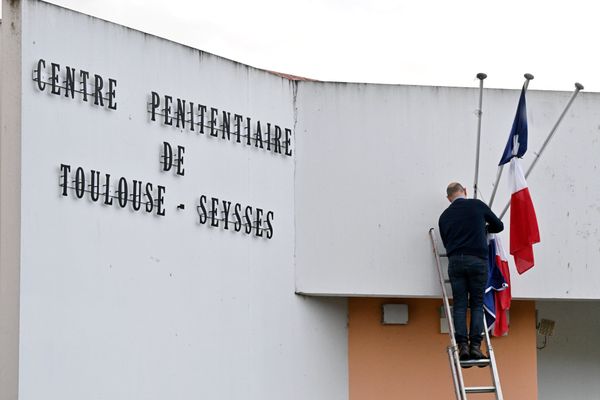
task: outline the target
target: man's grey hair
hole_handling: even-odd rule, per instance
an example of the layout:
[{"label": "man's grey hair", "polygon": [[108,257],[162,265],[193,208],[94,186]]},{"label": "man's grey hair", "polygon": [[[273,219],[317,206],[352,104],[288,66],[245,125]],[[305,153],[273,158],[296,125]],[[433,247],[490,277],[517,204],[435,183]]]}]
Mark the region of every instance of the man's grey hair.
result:
[{"label": "man's grey hair", "polygon": [[447,193],[447,197],[451,197],[457,193],[461,191],[464,191],[465,189],[460,183],[456,182],[451,182],[448,186],[446,191]]}]

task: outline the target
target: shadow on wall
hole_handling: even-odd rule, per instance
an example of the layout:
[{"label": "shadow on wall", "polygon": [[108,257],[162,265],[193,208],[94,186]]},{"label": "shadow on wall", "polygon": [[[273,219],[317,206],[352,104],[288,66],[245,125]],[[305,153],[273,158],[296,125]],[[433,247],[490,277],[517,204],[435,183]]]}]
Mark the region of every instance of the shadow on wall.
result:
[{"label": "shadow on wall", "polygon": [[[538,382],[540,398],[546,400],[555,400],[568,398],[587,399],[597,399],[600,392],[600,347],[599,343],[600,333],[600,301],[540,301],[536,303],[538,322],[543,319],[555,321],[555,326],[551,336],[547,337],[546,346],[538,351]],[[544,336],[538,334],[538,347],[542,347],[544,343]]]}]

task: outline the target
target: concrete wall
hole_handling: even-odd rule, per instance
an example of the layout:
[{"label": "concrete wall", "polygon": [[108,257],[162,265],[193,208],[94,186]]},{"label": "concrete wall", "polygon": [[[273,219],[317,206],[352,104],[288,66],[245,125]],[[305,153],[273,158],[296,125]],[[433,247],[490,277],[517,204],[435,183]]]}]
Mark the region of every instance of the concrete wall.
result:
[{"label": "concrete wall", "polygon": [[[20,399],[133,399],[197,398],[226,399],[347,399],[346,302],[342,299],[306,299],[294,294],[294,158],[152,121],[147,111],[152,91],[224,110],[293,129],[295,85],[286,79],[158,38],[37,1],[23,1],[23,32],[22,220],[20,359]],[[77,167],[82,167],[89,182],[92,169],[113,175],[112,194],[119,176],[151,183],[166,186],[165,217],[92,201],[87,193],[80,200],[71,188],[64,197],[60,184],[61,164],[71,165],[70,185]],[[32,77],[40,59],[47,61],[41,78],[50,79],[52,62],[60,64],[61,77],[68,66],[107,78],[116,79],[116,111],[87,102],[80,96],[52,95],[49,82],[42,92]],[[274,211],[272,239],[201,224],[197,210],[201,194],[265,209]],[[160,154],[163,141],[185,147],[185,176],[161,171]]]},{"label": "concrete wall", "polygon": [[[2,72],[2,263],[0,271],[1,350],[12,352],[0,361],[0,400],[14,400],[18,381],[19,399],[150,398],[346,399],[348,395],[347,303],[344,299],[309,298],[293,294],[426,297],[439,295],[427,233],[447,204],[443,192],[448,181],[457,179],[469,185],[473,175],[477,97],[475,89],[302,82],[298,83],[177,44],[38,1],[15,2],[23,7],[23,23],[21,56]],[[522,277],[513,276],[513,296],[523,298],[600,299],[600,271],[591,267],[600,253],[600,183],[595,177],[600,95],[581,94],[530,180],[543,240],[536,248],[537,267]],[[151,121],[147,110],[153,91],[293,129],[292,157]],[[72,189],[62,196],[60,164],[70,164],[69,186],[77,167],[113,174],[113,187],[120,176],[166,186],[163,217],[77,197]],[[94,105],[77,94],[73,98],[40,89],[32,77],[40,59],[46,60],[43,77],[47,82],[52,62],[82,70],[117,80],[116,110]],[[484,200],[489,196],[496,164],[510,128],[518,96],[517,91],[487,90],[485,96],[480,184]],[[267,239],[201,224],[196,210],[201,194],[273,211],[274,237]],[[568,93],[531,91],[528,96],[531,149],[524,163],[527,167],[569,97]],[[160,171],[160,152],[163,141],[185,148],[185,176]],[[359,348],[367,336],[351,334],[350,354],[370,359],[388,339],[374,335],[373,347]],[[365,395],[381,388],[351,372],[364,364],[350,361],[351,391]],[[530,335],[530,309],[522,321],[513,314],[512,333]],[[516,339],[518,351],[531,351],[531,336]],[[509,198],[502,182],[496,210]],[[21,99],[22,117],[12,108]],[[399,337],[398,350],[411,342]]]},{"label": "concrete wall", "polygon": [[[540,398],[546,400],[555,400],[569,398],[584,400],[597,399],[600,392],[600,347],[597,342],[600,337],[600,302],[596,301],[584,302],[550,301],[541,301],[536,303],[538,319],[547,319],[554,320],[556,324],[553,336],[549,337],[546,347],[538,351],[538,381]],[[543,337],[538,336],[538,346],[543,346]]]},{"label": "concrete wall", "polygon": [[[349,301],[349,350],[350,400],[389,400],[402,398],[425,399],[454,399],[452,378],[445,349],[449,341],[448,334],[440,334],[440,315],[441,301],[432,299],[374,299],[354,298]],[[508,399],[537,399],[536,355],[535,346],[535,309],[533,301],[515,301],[511,309],[511,330],[509,336],[492,339],[504,396]],[[404,325],[381,325],[381,306],[385,303],[408,304],[408,323]],[[490,386],[491,380],[489,368],[462,369],[466,386]],[[481,394],[475,398],[494,399],[495,395]]]},{"label": "concrete wall", "polygon": [[21,79],[21,11],[19,6],[13,2],[4,1],[3,19],[0,29],[0,199],[0,400],[12,400],[17,398],[18,392],[19,326],[19,282],[21,246],[21,133]]},{"label": "concrete wall", "polygon": [[[478,89],[303,82],[299,85],[298,102],[296,197],[296,245],[297,291],[304,293],[362,296],[439,296],[439,291],[427,230],[437,226],[438,215],[448,206],[444,189],[449,181],[458,180],[471,189],[474,175]],[[600,298],[600,270],[592,267],[600,254],[600,182],[597,178],[600,116],[600,94],[583,92],[576,100],[529,179],[530,189],[539,219],[541,243],[535,246],[536,268],[518,277],[513,267],[513,296],[520,298]],[[489,200],[499,160],[514,118],[519,92],[512,90],[486,90],[484,94],[480,180],[481,198]],[[527,94],[529,122],[529,151],[524,158],[524,168],[528,167],[570,97],[570,93],[531,91]],[[505,172],[493,209],[499,214],[509,198]],[[508,233],[504,233],[504,242],[508,249]],[[508,214],[503,220],[509,232]]]}]

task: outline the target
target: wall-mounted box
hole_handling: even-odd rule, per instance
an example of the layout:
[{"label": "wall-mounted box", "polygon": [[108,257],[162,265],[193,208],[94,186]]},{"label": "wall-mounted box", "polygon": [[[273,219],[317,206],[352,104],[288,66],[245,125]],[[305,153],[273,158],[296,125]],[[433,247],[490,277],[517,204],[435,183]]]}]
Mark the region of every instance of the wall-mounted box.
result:
[{"label": "wall-mounted box", "polygon": [[390,325],[399,324],[403,325],[408,323],[408,304],[382,304],[382,324],[386,325]]}]

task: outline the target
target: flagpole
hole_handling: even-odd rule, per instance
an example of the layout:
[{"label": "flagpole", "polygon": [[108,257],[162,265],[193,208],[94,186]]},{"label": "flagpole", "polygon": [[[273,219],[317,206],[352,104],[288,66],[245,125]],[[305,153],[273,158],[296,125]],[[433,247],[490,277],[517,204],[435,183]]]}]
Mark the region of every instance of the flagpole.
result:
[{"label": "flagpole", "polygon": [[[493,186],[493,190],[490,199],[488,206],[491,208],[493,204],[498,186],[503,170],[504,164],[499,166],[497,173],[496,180]],[[527,91],[529,83],[529,81],[534,79],[534,75],[527,73],[525,74],[524,75],[525,81],[523,87],[525,92]]]},{"label": "flagpole", "polygon": [[476,158],[475,168],[474,189],[474,198],[477,199],[478,183],[479,166],[480,148],[481,128],[482,114],[482,104],[483,86],[483,82],[488,76],[484,73],[479,73],[475,76],[479,79],[479,106],[477,112],[478,119],[477,132]]},{"label": "flagpole", "polygon": [[[525,178],[527,179],[546,147],[552,137],[556,131],[559,125],[576,97],[580,91],[584,89],[584,86],[576,81],[575,85],[575,89],[563,111],[556,122],[548,135],[538,153],[534,153],[536,157],[535,157],[532,163],[525,174]],[[510,200],[509,200],[498,218],[502,219],[505,214],[510,206]]]}]

